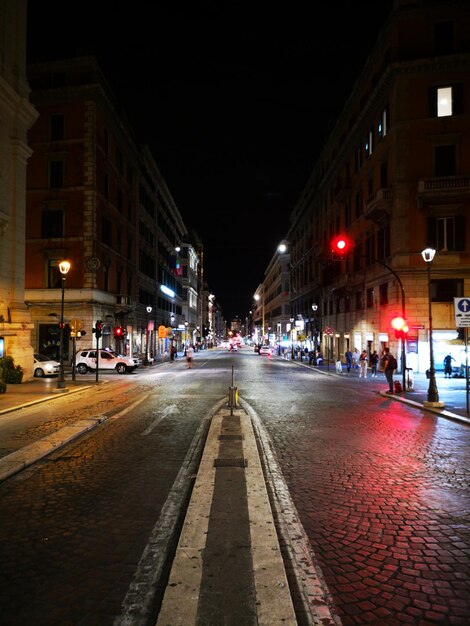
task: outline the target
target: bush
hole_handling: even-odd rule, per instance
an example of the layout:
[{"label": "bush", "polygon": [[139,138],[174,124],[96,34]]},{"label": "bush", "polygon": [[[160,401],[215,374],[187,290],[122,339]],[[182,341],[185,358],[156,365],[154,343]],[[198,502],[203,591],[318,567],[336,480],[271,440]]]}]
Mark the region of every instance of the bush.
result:
[{"label": "bush", "polygon": [[0,359],[0,381],[4,384],[21,384],[23,376],[23,371],[20,365],[16,366],[15,367],[13,357],[7,356]]},{"label": "bush", "polygon": [[5,393],[7,388],[5,383],[1,380],[0,381],[0,394]]}]

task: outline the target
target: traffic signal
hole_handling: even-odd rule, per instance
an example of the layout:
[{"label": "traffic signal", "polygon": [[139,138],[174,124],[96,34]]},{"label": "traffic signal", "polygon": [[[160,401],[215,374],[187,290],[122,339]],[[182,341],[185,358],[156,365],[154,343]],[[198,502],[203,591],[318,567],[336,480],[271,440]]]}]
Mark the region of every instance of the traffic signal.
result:
[{"label": "traffic signal", "polygon": [[346,235],[342,234],[337,236],[332,240],[331,245],[331,250],[335,259],[343,260],[351,249],[352,245],[351,241]]},{"label": "traffic signal", "polygon": [[391,320],[391,325],[395,332],[395,338],[406,338],[409,328],[406,321],[403,317],[397,316]]},{"label": "traffic signal", "polygon": [[102,330],[103,324],[101,320],[97,320],[95,326],[95,328],[93,328],[93,332],[94,332],[97,339],[99,339],[102,335]]},{"label": "traffic signal", "polygon": [[122,327],[115,327],[114,330],[114,337],[117,339],[121,339],[123,336],[124,332]]}]

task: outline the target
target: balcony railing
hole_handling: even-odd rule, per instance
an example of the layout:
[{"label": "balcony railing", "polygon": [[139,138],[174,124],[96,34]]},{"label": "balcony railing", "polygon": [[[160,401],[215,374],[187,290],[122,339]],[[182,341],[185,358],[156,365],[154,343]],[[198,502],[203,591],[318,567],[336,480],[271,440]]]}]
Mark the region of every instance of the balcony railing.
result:
[{"label": "balcony railing", "polygon": [[418,193],[420,194],[434,192],[451,191],[470,192],[470,175],[465,175],[463,176],[453,176],[429,178],[420,180],[418,186]]},{"label": "balcony railing", "polygon": [[392,203],[392,190],[388,188],[381,188],[369,196],[364,208],[364,216],[368,219],[378,222],[379,221],[391,213]]}]

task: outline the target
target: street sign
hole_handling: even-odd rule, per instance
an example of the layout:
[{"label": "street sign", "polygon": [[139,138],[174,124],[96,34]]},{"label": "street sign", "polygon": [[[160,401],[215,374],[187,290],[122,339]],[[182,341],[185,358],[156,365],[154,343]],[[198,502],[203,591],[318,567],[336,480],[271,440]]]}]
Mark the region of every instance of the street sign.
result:
[{"label": "street sign", "polygon": [[466,328],[470,327],[470,298],[466,297],[462,297],[460,298],[454,298],[454,309],[455,323],[457,328]]},{"label": "street sign", "polygon": [[333,328],[330,326],[326,326],[324,331],[326,335],[332,335],[333,333]]}]

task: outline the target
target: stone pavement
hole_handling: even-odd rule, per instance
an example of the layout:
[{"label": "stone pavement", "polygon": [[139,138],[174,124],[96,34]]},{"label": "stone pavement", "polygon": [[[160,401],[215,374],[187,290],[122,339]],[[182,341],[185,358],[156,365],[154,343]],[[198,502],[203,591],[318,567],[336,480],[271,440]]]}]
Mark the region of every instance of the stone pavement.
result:
[{"label": "stone pavement", "polygon": [[[379,373],[376,378],[371,378],[370,371],[366,380],[359,378],[358,371],[347,372],[343,365],[342,374],[337,373],[333,362],[321,366],[309,365],[307,359],[291,361],[297,365],[310,368],[327,375],[334,376],[341,376],[350,380],[352,384],[365,385],[372,390],[392,400],[400,401],[420,409],[432,412],[443,417],[470,424],[470,411],[467,413],[467,403],[466,382],[465,378],[456,378],[446,379],[441,371],[436,373],[436,383],[439,395],[439,400],[446,405],[442,408],[426,406],[429,381],[424,374],[415,373],[413,377],[413,388],[400,394],[389,395],[385,393],[388,388],[388,384],[383,374]],[[402,382],[402,375],[398,372],[393,379]]]}]

